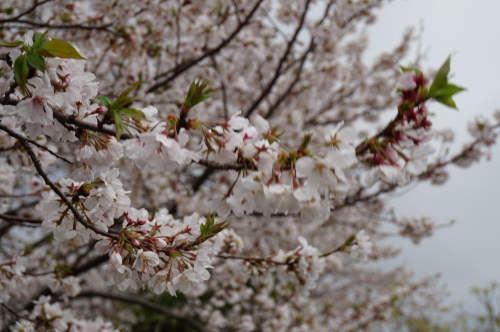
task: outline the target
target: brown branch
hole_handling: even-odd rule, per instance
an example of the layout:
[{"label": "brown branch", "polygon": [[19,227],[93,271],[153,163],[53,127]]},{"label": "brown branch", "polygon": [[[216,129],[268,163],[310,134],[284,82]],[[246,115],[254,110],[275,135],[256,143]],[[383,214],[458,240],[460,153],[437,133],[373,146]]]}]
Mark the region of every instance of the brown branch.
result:
[{"label": "brown branch", "polygon": [[[71,275],[76,276],[85,272],[95,267],[96,267],[105,262],[110,258],[107,254],[103,254],[105,255],[98,256],[84,264],[75,268],[71,269]],[[51,290],[47,286],[37,294],[27,303],[22,308],[29,311],[33,309],[34,305],[33,301],[44,295],[51,295]]]},{"label": "brown branch", "polygon": [[[429,178],[434,172],[447,166],[453,164],[457,162],[475,149],[480,143],[484,143],[486,141],[483,139],[475,139],[469,146],[453,157],[443,162],[438,162],[433,165],[429,166],[425,172],[417,176],[417,181],[423,181]],[[335,206],[336,209],[356,205],[363,202],[371,202],[375,199],[379,197],[380,195],[392,192],[400,187],[396,184],[392,184],[384,188],[383,188],[376,192],[367,196],[361,196],[361,192],[358,192],[355,196],[351,197],[347,197],[343,203],[339,205]],[[496,129],[500,127],[500,124],[491,127]]]},{"label": "brown branch", "polygon": [[43,178],[45,182],[61,199],[68,207],[71,211],[76,219],[83,225],[98,234],[117,240],[118,236],[110,234],[101,230],[92,224],[88,222],[83,217],[68,199],[55,184],[51,181],[46,173],[43,169],[39,159],[37,157],[30,145],[30,142],[26,138],[12,130],[0,122],[0,130],[3,130],[11,136],[17,139],[25,149],[33,163],[33,164],[39,175]]},{"label": "brown branch", "polygon": [[[249,262],[262,263],[266,263],[272,265],[286,265],[295,264],[297,261],[293,259],[289,261],[281,262],[275,261],[271,258],[248,257],[235,255],[223,255],[219,254],[214,256],[224,259],[231,259],[244,260]],[[321,258],[329,256],[334,253],[344,251],[350,245],[355,244],[356,240],[347,245],[344,243],[335,249],[324,253],[319,255],[318,257]]]},{"label": "brown branch", "polygon": [[317,22],[316,27],[320,26],[325,21],[329,14],[330,10],[332,6],[336,0],[330,0],[327,5],[324,11],[324,13],[322,17],[318,23]]},{"label": "brown branch", "polygon": [[[75,115],[65,115],[61,113],[57,112],[53,112],[53,117],[57,120],[63,125],[68,124],[74,125],[79,127],[79,128],[91,130],[91,131],[103,133],[112,136],[116,136],[116,132],[114,130],[105,128],[88,122],[77,119]],[[121,135],[121,139],[129,139],[134,137],[130,135],[125,133]]]},{"label": "brown branch", "polygon": [[139,298],[131,296],[127,296],[119,294],[107,293],[95,291],[87,291],[79,294],[76,298],[87,298],[98,297],[106,299],[128,303],[135,305],[141,306],[150,310],[154,311],[163,315],[174,319],[200,332],[204,332],[207,331],[202,323],[198,322],[193,319],[180,315],[164,307],[149,301]]},{"label": "brown branch", "polygon": [[10,195],[6,194],[0,194],[0,198],[24,198],[28,196],[37,196],[41,194],[41,191],[38,191],[38,192],[27,194],[20,194],[18,195],[14,194]]},{"label": "brown branch", "polygon": [[8,66],[12,68],[13,63],[11,58],[10,57],[10,53],[3,53],[1,54],[0,55],[0,61],[4,61],[6,62]]},{"label": "brown branch", "polygon": [[2,306],[13,315],[16,317],[16,320],[22,319],[23,320],[31,321],[32,322],[36,322],[32,320],[31,319],[24,316],[18,313],[12,308],[6,304],[5,303],[1,303]]},{"label": "brown branch", "polygon": [[248,109],[243,113],[245,117],[249,117],[255,110],[264,99],[271,91],[276,83],[278,79],[283,73],[282,68],[290,53],[299,33],[302,29],[305,22],[305,18],[309,8],[310,0],[306,0],[305,8],[300,18],[299,24],[296,29],[290,41],[288,42],[287,47],[278,64],[273,77],[264,90],[260,95]]},{"label": "brown branch", "polygon": [[20,18],[32,12],[38,7],[48,2],[53,1],[51,0],[46,0],[39,3],[38,0],[35,0],[33,5],[25,11],[14,17],[6,19],[2,19],[0,20],[0,24],[17,21]]},{"label": "brown branch", "polygon": [[109,256],[108,254],[104,254],[99,256],[98,256],[91,260],[81,265],[71,269],[71,275],[76,276],[83,273],[108,261],[109,260]]},{"label": "brown branch", "polygon": [[183,62],[177,66],[164,73],[160,74],[155,77],[156,80],[166,77],[167,78],[155,84],[148,89],[146,93],[151,93],[155,91],[161,87],[175,79],[180,74],[189,69],[201,61],[208,57],[212,56],[216,54],[233,40],[239,33],[250,21],[253,16],[259,7],[263,0],[258,0],[250,12],[246,17],[231,34],[228,38],[224,39],[219,45],[214,48],[206,50],[202,55],[197,58],[187,60]]},{"label": "brown branch", "polygon": [[[112,23],[101,25],[94,26],[90,25],[83,25],[87,22],[85,22],[78,24],[62,24],[58,25],[45,22],[38,22],[27,20],[18,20],[10,24],[20,24],[27,25],[35,27],[44,27],[52,29],[67,30],[73,29],[78,30],[100,30],[118,37],[123,37],[123,35],[108,28],[112,27]],[[0,29],[5,28],[13,28],[14,26],[7,25],[0,27]]]},{"label": "brown branch", "polygon": [[288,97],[295,86],[300,80],[304,65],[308,55],[314,48],[314,39],[311,39],[308,49],[304,53],[300,60],[299,66],[296,74],[294,80],[290,84],[286,90],[275,102],[275,103],[270,106],[268,112],[265,117],[266,119],[270,118],[275,111],[286,98]]},{"label": "brown branch", "polygon": [[14,215],[0,214],[0,219],[1,219],[8,222],[16,222],[32,224],[41,224],[43,220],[41,219],[36,219],[20,217]]},{"label": "brown branch", "polygon": [[398,114],[395,118],[388,123],[384,129],[371,138],[364,141],[360,143],[356,146],[355,151],[357,156],[361,155],[369,149],[369,144],[368,142],[390,134],[394,128],[396,124],[401,118],[402,117]]},{"label": "brown branch", "polygon": [[18,85],[17,85],[16,81],[12,81],[8,90],[5,91],[4,96],[0,101],[0,104],[5,105],[12,105],[16,106],[19,101],[10,99],[10,95],[14,93],[15,90]]},{"label": "brown branch", "polygon": [[39,148],[44,150],[51,154],[57,158],[62,160],[67,163],[71,165],[73,165],[73,163],[67,159],[61,156],[44,146],[40,144],[33,140],[26,138],[27,141],[32,144],[38,147]]},{"label": "brown branch", "polygon": [[231,259],[244,260],[249,262],[260,263],[266,263],[272,265],[288,265],[288,263],[286,262],[279,262],[275,261],[270,258],[249,257],[232,255],[216,255],[216,257],[224,259]]}]

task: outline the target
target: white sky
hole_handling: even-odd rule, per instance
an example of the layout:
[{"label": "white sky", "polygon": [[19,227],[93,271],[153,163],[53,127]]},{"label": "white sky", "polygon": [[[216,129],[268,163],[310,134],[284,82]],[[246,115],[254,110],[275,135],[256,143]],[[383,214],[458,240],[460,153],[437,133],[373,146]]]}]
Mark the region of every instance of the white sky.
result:
[{"label": "white sky", "polygon": [[[494,147],[492,161],[477,164],[465,170],[452,166],[448,182],[439,188],[423,184],[408,194],[391,202],[398,215],[429,215],[442,224],[454,219],[456,223],[451,228],[441,229],[432,238],[423,240],[417,247],[408,240],[390,240],[403,248],[402,254],[391,264],[404,263],[419,276],[440,273],[450,292],[452,302],[462,302],[468,311],[481,312],[480,305],[469,292],[472,285],[487,286],[491,280],[500,281],[500,263],[498,257],[500,250],[500,204],[499,200],[500,182],[500,147]],[[435,128],[452,127],[457,135],[456,146],[460,147],[471,138],[466,131],[467,122],[479,113],[490,117],[494,110],[500,107],[500,18],[500,0],[398,0],[389,4],[381,11],[376,24],[370,28],[370,47],[369,58],[383,51],[392,49],[399,41],[406,26],[419,27],[423,21],[424,30],[422,44],[424,49],[430,49],[424,67],[438,68],[448,55],[452,54],[451,71],[454,75],[452,82],[468,89],[455,97],[459,112],[434,104],[430,104],[430,111],[438,114],[433,120]]]}]

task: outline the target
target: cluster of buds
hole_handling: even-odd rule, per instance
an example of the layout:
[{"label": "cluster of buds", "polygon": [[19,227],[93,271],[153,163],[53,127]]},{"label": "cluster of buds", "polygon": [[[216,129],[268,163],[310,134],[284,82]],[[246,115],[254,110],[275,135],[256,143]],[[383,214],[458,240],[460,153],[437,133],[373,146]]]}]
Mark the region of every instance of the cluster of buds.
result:
[{"label": "cluster of buds", "polygon": [[218,224],[212,216],[200,217],[197,213],[180,220],[176,220],[165,210],[161,210],[151,219],[146,209],[138,210],[131,208],[124,216],[123,229],[117,240],[107,238],[96,243],[96,249],[100,254],[109,253],[111,265],[107,266],[109,278],[108,284],[117,284],[119,289],[130,289],[134,290],[146,285],[154,292],[159,294],[167,290],[174,296],[177,289],[185,292],[189,291],[192,285],[209,279],[210,275],[207,269],[212,268],[208,255],[212,252],[213,241],[206,241],[215,236],[228,225],[223,222]]}]

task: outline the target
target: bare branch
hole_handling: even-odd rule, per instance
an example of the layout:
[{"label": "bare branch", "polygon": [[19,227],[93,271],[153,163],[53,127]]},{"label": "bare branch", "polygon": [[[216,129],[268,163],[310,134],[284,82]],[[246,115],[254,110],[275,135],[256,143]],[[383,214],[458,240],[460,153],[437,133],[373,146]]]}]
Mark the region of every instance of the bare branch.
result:
[{"label": "bare branch", "polygon": [[122,34],[110,29],[114,24],[96,25],[85,25],[87,22],[76,24],[52,24],[48,22],[38,22],[27,20],[19,20],[10,23],[15,25],[8,25],[0,26],[0,29],[13,28],[20,28],[16,24],[24,25],[28,25],[28,26],[41,28],[43,27],[52,29],[63,30],[92,30],[103,31],[107,33],[111,34],[117,37],[122,37]]},{"label": "bare branch", "polygon": [[219,45],[214,48],[206,50],[204,54],[203,54],[197,58],[191,59],[183,62],[179,65],[171,69],[165,73],[157,75],[154,79],[159,79],[164,77],[168,77],[167,78],[155,84],[148,89],[146,93],[150,93],[155,91],[161,87],[175,79],[179,75],[183,72],[189,69],[207,57],[212,56],[216,54],[238,35],[241,30],[247,25],[259,7],[263,0],[258,0],[250,12],[246,17],[231,34],[228,38],[224,39]]},{"label": "bare branch", "polygon": [[313,50],[314,46],[314,41],[312,38],[310,44],[308,48],[304,53],[300,60],[299,66],[296,73],[294,80],[290,84],[283,94],[271,105],[265,118],[270,118],[275,111],[286,98],[288,97],[295,86],[299,81],[302,73],[303,67],[307,58],[308,54]]},{"label": "bare branch", "polygon": [[32,12],[38,7],[48,2],[49,2],[53,0],[45,0],[41,2],[38,2],[38,0],[35,0],[33,5],[25,11],[14,17],[13,17],[6,19],[2,19],[0,20],[0,24],[11,22],[18,21],[18,19]]},{"label": "bare branch", "polygon": [[260,95],[248,109],[244,113],[244,117],[249,117],[264,99],[271,91],[278,79],[282,73],[282,68],[290,53],[293,46],[294,45],[299,33],[302,29],[309,8],[310,0],[306,0],[305,8],[301,16],[299,24],[294,33],[290,41],[288,42],[287,47],[278,64],[273,77],[264,90]]}]

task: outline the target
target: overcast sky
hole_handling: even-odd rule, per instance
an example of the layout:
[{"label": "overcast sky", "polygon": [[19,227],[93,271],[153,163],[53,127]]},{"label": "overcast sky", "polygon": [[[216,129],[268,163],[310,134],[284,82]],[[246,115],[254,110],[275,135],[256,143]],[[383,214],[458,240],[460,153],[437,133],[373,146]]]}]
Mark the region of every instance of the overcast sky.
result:
[{"label": "overcast sky", "polygon": [[[440,273],[451,294],[451,301],[464,303],[466,309],[472,312],[480,312],[480,306],[468,291],[473,285],[486,286],[492,280],[500,281],[500,238],[500,175],[500,147],[494,147],[491,161],[477,164],[467,169],[451,167],[450,178],[444,186],[437,187],[421,185],[406,195],[392,201],[398,215],[429,215],[439,222],[444,223],[453,219],[457,222],[450,228],[439,230],[432,238],[423,240],[417,247],[407,240],[390,240],[403,248],[403,253],[392,264],[403,262],[419,276]],[[490,117],[493,111],[500,108],[500,0],[396,0],[381,10],[377,22],[369,31],[371,37],[369,57],[391,49],[399,42],[401,34],[407,26],[424,27],[422,47],[429,50],[424,66],[436,68],[451,54],[451,71],[454,75],[452,82],[468,89],[455,97],[459,112],[434,104],[430,104],[430,110],[438,115],[432,120],[436,128],[452,127],[457,135],[457,147],[471,139],[466,129],[467,121],[473,119],[476,114],[484,114]]]}]

